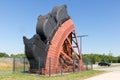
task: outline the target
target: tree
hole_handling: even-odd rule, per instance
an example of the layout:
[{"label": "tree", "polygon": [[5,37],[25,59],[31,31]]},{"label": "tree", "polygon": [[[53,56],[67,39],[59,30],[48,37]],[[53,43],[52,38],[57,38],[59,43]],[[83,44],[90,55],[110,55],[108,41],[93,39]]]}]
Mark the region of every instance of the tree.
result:
[{"label": "tree", "polygon": [[9,57],[9,55],[3,52],[0,52],[0,57]]},{"label": "tree", "polygon": [[25,54],[11,54],[11,57],[21,58],[25,57]]},{"label": "tree", "polygon": [[120,56],[118,56],[118,63],[120,63]]},{"label": "tree", "polygon": [[99,62],[103,62],[101,61],[105,62],[109,62],[109,63],[113,62],[114,63],[119,62],[120,64],[120,55],[119,57],[115,57],[111,55],[113,54],[105,55],[105,53],[101,54],[96,54],[90,53],[92,54],[83,54],[83,59],[91,59],[94,65],[95,64]]},{"label": "tree", "polygon": [[113,59],[112,53],[110,49],[108,56],[109,56],[109,63],[112,63]]}]

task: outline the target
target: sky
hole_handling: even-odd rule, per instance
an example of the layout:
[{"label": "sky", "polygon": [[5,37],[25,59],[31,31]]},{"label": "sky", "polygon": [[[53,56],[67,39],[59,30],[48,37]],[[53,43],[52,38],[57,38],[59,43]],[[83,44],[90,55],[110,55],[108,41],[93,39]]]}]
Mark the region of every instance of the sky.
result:
[{"label": "sky", "polygon": [[35,34],[36,34],[36,29],[37,19],[39,15],[44,15],[50,12],[51,12],[52,8],[56,6],[60,6],[64,4],[66,4],[68,13],[70,15],[75,27],[77,35],[79,36],[82,35],[88,35],[87,37],[83,37],[82,40],[82,52],[83,54],[92,53],[102,54],[105,53],[106,55],[110,53],[111,51],[112,55],[116,56],[120,55],[120,36],[119,38],[120,32],[120,0],[0,0],[0,52],[5,52],[10,55],[11,54],[25,53],[24,52],[24,47],[23,40],[23,36],[27,36],[25,37],[30,38]]}]

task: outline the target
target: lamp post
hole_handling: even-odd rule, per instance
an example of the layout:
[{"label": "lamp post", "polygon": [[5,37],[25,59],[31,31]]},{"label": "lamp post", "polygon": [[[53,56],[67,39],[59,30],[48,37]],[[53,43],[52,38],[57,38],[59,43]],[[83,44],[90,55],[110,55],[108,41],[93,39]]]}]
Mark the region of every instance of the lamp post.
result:
[{"label": "lamp post", "polygon": [[80,50],[79,57],[81,53],[82,55],[82,39],[83,37],[87,37],[89,35],[80,35],[82,36],[78,36],[76,37],[80,38]]}]

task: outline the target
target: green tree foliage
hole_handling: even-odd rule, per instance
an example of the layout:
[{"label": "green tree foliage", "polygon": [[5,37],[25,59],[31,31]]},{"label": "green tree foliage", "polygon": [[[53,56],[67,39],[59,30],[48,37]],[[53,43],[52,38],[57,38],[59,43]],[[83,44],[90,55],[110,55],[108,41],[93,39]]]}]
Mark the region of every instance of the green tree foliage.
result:
[{"label": "green tree foliage", "polygon": [[3,52],[0,52],[0,57],[9,57],[9,55]]},{"label": "green tree foliage", "polygon": [[120,63],[120,56],[118,56],[118,63]]},{"label": "green tree foliage", "polygon": [[120,64],[120,55],[119,57],[115,57],[111,55],[105,55],[105,53],[101,54],[96,54],[90,53],[92,54],[83,54],[83,59],[88,59],[92,60],[93,64],[100,62],[104,62],[115,63],[119,62]]},{"label": "green tree foliage", "polygon": [[26,57],[25,56],[25,54],[11,54],[11,57],[20,58]]}]

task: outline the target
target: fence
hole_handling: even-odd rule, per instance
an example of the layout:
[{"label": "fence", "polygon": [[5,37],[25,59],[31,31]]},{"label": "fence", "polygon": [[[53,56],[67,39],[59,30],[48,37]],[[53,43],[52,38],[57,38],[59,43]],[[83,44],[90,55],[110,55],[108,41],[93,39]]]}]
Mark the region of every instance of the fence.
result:
[{"label": "fence", "polygon": [[0,72],[12,72],[13,70],[12,71],[13,67],[13,58],[0,58]]},{"label": "fence", "polygon": [[[37,60],[39,61],[36,61],[37,63],[34,62],[34,58],[33,61],[31,58],[31,61],[28,61],[27,58],[0,58],[0,72],[9,71],[18,72],[32,72],[32,71],[30,71],[30,67],[32,70],[32,68],[36,68],[38,70],[33,69],[33,71],[34,72],[35,70],[35,73],[41,75],[41,71],[43,70],[47,72],[48,72],[48,76],[51,76],[53,70],[56,74],[60,74],[61,75],[65,73],[76,72],[82,71],[80,69],[80,67],[79,60],[73,59],[73,62],[65,62],[64,60],[60,59],[59,63],[60,62],[57,69],[53,68],[52,65],[52,64],[57,64],[55,63],[53,63],[52,59],[50,58],[49,57],[48,67],[47,71],[44,67],[45,67],[45,63],[44,59],[45,60],[44,58],[39,58],[39,56]],[[90,59],[83,59],[84,65],[87,69],[88,70],[92,69],[92,63]],[[3,65],[4,63],[4,67]]]},{"label": "fence", "polygon": [[20,72],[24,72],[29,70],[28,67],[29,69],[29,64],[26,58],[0,58],[0,73],[7,72],[16,72],[14,71]]},{"label": "fence", "polygon": [[87,69],[88,70],[93,70],[93,61],[92,60],[87,58],[83,58],[83,61],[84,65]]},{"label": "fence", "polygon": [[13,58],[13,72],[28,72],[29,70],[29,63],[27,59],[28,58]]}]

